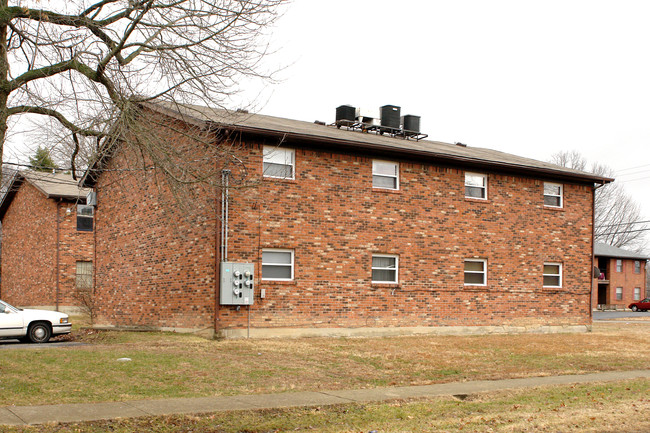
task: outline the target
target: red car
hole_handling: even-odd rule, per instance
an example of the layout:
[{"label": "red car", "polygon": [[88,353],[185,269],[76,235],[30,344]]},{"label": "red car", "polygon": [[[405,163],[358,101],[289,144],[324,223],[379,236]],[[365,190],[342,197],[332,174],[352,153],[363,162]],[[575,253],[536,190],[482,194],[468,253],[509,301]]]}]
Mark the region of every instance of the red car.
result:
[{"label": "red car", "polygon": [[628,308],[635,312],[638,311],[645,311],[650,310],[650,298],[646,298],[640,301],[636,302],[635,302],[629,305]]}]

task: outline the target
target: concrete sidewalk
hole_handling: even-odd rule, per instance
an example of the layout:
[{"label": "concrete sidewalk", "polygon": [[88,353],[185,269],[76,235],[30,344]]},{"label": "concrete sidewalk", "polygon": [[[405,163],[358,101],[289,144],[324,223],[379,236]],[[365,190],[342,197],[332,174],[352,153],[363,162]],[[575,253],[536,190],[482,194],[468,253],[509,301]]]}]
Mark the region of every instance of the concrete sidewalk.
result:
[{"label": "concrete sidewalk", "polygon": [[431,385],[332,391],[303,392],[221,397],[183,398],[156,400],[140,400],[125,402],[0,407],[0,425],[26,425],[59,422],[63,423],[162,415],[202,413],[229,411],[328,405],[338,404],[370,402],[449,395],[468,395],[483,392],[531,387],[580,383],[616,381],[639,378],[650,378],[650,369],[636,371],[606,372],[582,375],[575,375],[540,377],[486,381],[461,382]]}]

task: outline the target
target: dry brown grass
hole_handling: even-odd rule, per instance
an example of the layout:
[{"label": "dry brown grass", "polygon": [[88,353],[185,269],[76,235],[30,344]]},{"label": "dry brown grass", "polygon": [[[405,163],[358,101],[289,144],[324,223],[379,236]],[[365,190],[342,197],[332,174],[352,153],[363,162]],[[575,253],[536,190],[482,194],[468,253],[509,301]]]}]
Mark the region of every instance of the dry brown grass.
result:
[{"label": "dry brown grass", "polygon": [[9,433],[48,433],[71,432],[96,433],[121,433],[145,431],[172,433],[264,433],[271,432],[278,433],[304,431],[325,433],[390,432],[501,432],[505,433],[524,432],[650,432],[650,420],[646,415],[650,409],[650,379],[600,384],[589,384],[546,387],[472,395],[463,400],[448,397],[379,403],[252,411],[181,416],[151,417],[74,424],[8,428]]},{"label": "dry brown grass", "polygon": [[[211,341],[188,335],[149,333],[90,333],[77,335],[79,340],[93,343],[83,347],[4,350],[0,362],[0,405],[129,400],[133,399],[265,393],[299,390],[319,390],[431,384],[445,382],[587,373],[600,371],[646,369],[650,364],[650,346],[647,342],[650,323],[596,323],[592,333],[422,337],[362,338],[331,338]],[[122,357],[132,358],[130,363],[115,362]]]}]

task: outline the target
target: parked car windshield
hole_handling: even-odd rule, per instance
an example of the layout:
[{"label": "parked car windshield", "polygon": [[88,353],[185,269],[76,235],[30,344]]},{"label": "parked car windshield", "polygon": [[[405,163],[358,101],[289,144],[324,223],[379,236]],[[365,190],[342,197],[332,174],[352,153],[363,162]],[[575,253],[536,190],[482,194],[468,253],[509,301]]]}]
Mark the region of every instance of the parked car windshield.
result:
[{"label": "parked car windshield", "polygon": [[0,303],[2,303],[5,307],[6,308],[2,310],[4,310],[9,309],[7,310],[12,310],[15,312],[22,311],[22,309],[15,307],[11,305],[4,301],[1,301],[0,299]]}]

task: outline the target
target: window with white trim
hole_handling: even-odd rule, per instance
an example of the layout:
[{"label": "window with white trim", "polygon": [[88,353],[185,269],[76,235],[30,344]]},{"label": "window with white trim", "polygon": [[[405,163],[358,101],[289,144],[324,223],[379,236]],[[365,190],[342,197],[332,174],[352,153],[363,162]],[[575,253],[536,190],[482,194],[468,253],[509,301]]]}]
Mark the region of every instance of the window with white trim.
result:
[{"label": "window with white trim", "polygon": [[397,190],[399,189],[399,163],[387,161],[373,160],[372,163],[373,188],[377,188]]},{"label": "window with white trim", "polygon": [[622,259],[617,259],[616,262],[616,272],[621,273],[623,269],[623,263]]},{"label": "window with white trim", "polygon": [[482,259],[466,259],[464,262],[464,285],[479,285],[483,286],[486,285],[486,274],[487,269],[486,260]]},{"label": "window with white trim", "polygon": [[560,184],[544,182],[544,205],[549,207],[562,208],[563,206],[563,185]]},{"label": "window with white trim", "polygon": [[399,257],[395,255],[372,254],[372,283],[398,283],[398,267]]},{"label": "window with white trim", "polygon": [[621,287],[617,287],[616,290],[616,300],[622,300],[623,298],[623,288]]},{"label": "window with white trim", "polygon": [[295,150],[291,149],[269,146],[263,146],[263,173],[264,177],[288,179],[295,179]]},{"label": "window with white trim", "polygon": [[470,198],[483,199],[487,199],[487,174],[469,173],[468,171],[465,175],[465,197]]},{"label": "window with white trim", "polygon": [[262,280],[291,281],[294,277],[294,251],[285,249],[264,249],[262,252]]},{"label": "window with white trim", "polygon": [[634,261],[634,272],[635,274],[639,274],[641,271],[641,262],[637,260],[638,261]]},{"label": "window with white trim", "polygon": [[637,287],[638,288],[634,288],[634,300],[637,301],[641,299],[641,289]]},{"label": "window with white trim", "polygon": [[561,287],[562,283],[562,265],[559,263],[544,263],[543,270],[543,287]]}]

